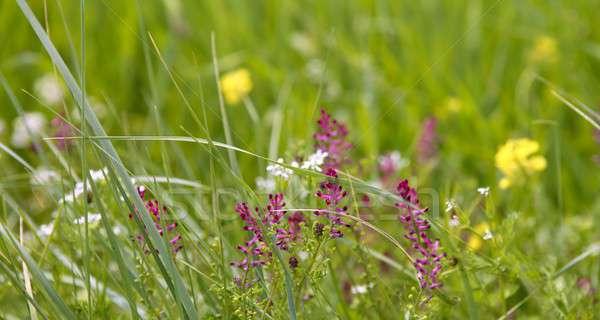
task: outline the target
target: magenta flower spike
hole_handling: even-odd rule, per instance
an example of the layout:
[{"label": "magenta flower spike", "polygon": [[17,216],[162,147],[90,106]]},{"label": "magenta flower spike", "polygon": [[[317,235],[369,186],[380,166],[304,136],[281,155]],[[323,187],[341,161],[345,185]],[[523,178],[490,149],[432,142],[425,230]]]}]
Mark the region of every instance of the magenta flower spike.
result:
[{"label": "magenta flower spike", "polygon": [[74,136],[74,130],[70,124],[66,122],[63,118],[57,116],[51,120],[51,125],[53,129],[53,137],[58,139],[54,142],[59,150],[64,151],[71,147],[74,141],[66,138]]},{"label": "magenta flower spike", "polygon": [[401,211],[399,219],[404,226],[405,232],[405,238],[411,242],[411,246],[415,253],[413,265],[417,272],[417,278],[421,288],[433,290],[442,286],[442,284],[438,277],[442,269],[441,259],[445,257],[446,253],[440,253],[440,245],[439,240],[431,240],[427,233],[430,228],[430,224],[422,215],[427,212],[427,208],[422,209],[419,205],[418,195],[415,189],[410,187],[406,179],[397,184],[396,193],[405,201],[395,204]]},{"label": "magenta flower spike", "polygon": [[[145,201],[145,206],[147,210],[151,215],[156,229],[161,237],[167,234],[173,234],[176,230],[177,226],[177,222],[174,222],[163,224],[163,217],[167,214],[168,210],[166,206],[161,206],[157,199],[153,199],[145,200],[146,192],[146,188],[143,186],[137,186],[137,192],[141,199]],[[168,240],[174,254],[178,252],[184,247],[181,243],[182,237],[180,234],[176,233]],[[146,247],[146,241],[145,236],[140,234],[135,236],[134,239],[136,241],[143,247],[145,252],[149,254],[149,250]],[[134,214],[129,214],[130,219],[134,219]]]},{"label": "magenta flower spike", "polygon": [[[299,211],[287,217],[288,225],[286,229],[283,225],[283,218],[287,212],[284,209],[285,203],[283,194],[270,194],[268,198],[268,203],[264,211],[258,208],[253,211],[249,209],[248,205],[242,202],[237,204],[235,209],[244,223],[243,229],[250,232],[252,236],[250,240],[238,246],[238,250],[244,254],[244,258],[238,262],[232,262],[231,265],[246,271],[251,267],[255,267],[265,265],[269,260],[272,254],[268,246],[265,242],[265,234],[269,232],[274,232],[275,236],[275,245],[282,250],[289,250],[290,244],[300,238],[301,228],[301,224],[305,221],[303,216]],[[260,216],[263,211],[264,215]]]},{"label": "magenta flower spike", "polygon": [[347,140],[348,131],[346,125],[332,118],[323,108],[321,111],[321,116],[317,122],[318,124],[318,131],[313,136],[315,143],[315,149],[327,153],[323,168],[325,172],[329,168],[338,169],[348,161],[348,153],[352,146]]},{"label": "magenta flower spike", "polygon": [[326,172],[328,179],[320,183],[319,190],[316,191],[315,196],[324,201],[325,209],[317,209],[314,215],[327,217],[330,222],[331,226],[330,234],[331,238],[338,238],[343,237],[343,232],[339,230],[339,226],[344,226],[348,227],[351,226],[343,221],[342,216],[346,214],[347,206],[341,204],[347,195],[347,193],[340,184],[336,181],[337,177],[337,173],[334,168],[329,168]]},{"label": "magenta flower spike", "polygon": [[436,156],[438,151],[439,137],[437,131],[437,119],[434,117],[429,117],[423,122],[420,136],[417,142],[417,152],[418,160],[423,162],[428,161],[432,159]]}]

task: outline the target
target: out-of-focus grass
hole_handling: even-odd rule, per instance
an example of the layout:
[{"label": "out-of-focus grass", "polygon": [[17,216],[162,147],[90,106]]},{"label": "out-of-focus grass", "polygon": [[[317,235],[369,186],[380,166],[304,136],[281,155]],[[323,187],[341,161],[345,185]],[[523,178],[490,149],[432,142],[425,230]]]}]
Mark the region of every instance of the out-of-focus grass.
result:
[{"label": "out-of-focus grass", "polygon": [[[110,136],[193,136],[207,139],[205,144],[179,143],[160,138],[143,142],[132,139],[112,141],[126,166],[133,174],[177,177],[199,183],[204,188],[190,188],[172,183],[150,184],[168,204],[190,213],[184,227],[190,244],[175,262],[200,315],[218,312],[228,318],[237,307],[222,300],[230,297],[231,273],[228,265],[240,236],[238,221],[214,222],[224,214],[231,218],[236,197],[225,198],[199,191],[223,188],[251,189],[267,163],[249,154],[236,153],[241,175],[229,168],[228,153],[210,141],[227,142],[214,72],[213,49],[221,73],[243,67],[251,73],[253,88],[249,96],[261,119],[255,123],[242,104],[225,106],[231,133],[231,144],[260,156],[292,156],[312,148],[312,135],[319,108],[324,106],[349,125],[355,162],[367,168],[385,151],[398,150],[411,159],[411,166],[401,173],[417,181],[419,188],[436,190],[441,209],[446,198],[455,197],[475,220],[484,215],[493,224],[495,236],[505,241],[474,256],[449,247],[448,252],[462,264],[447,273],[447,301],[433,304],[433,316],[455,318],[500,316],[523,299],[529,300],[517,311],[528,314],[583,315],[591,309],[578,298],[577,278],[589,278],[598,289],[599,258],[590,258],[554,279],[553,275],[597,239],[600,204],[597,195],[600,173],[592,158],[600,149],[593,137],[593,127],[562,103],[539,77],[594,109],[599,101],[600,41],[598,1],[295,1],[108,1],[85,1],[85,29],[80,26],[80,2],[31,1],[30,5],[76,78],[85,66],[85,92],[105,106],[99,120]],[[86,258],[84,230],[70,231],[71,243],[60,237],[45,244],[33,235],[23,244],[69,306],[82,316],[127,317],[132,310],[114,307],[115,295],[106,294],[107,287],[118,293],[124,306],[132,295],[144,314],[178,317],[178,301],[165,292],[163,301],[155,301],[163,280],[151,257],[125,252],[120,263],[114,247],[117,243],[129,252],[135,246],[124,238],[107,238],[97,229],[91,229],[89,246],[99,249]],[[0,1],[0,70],[24,111],[40,111],[49,119],[59,113],[77,123],[77,102],[70,96],[60,106],[45,106],[36,98],[33,83],[46,73],[59,74],[14,1]],[[69,190],[31,186],[23,161],[35,168],[43,164],[62,170],[69,181],[82,176],[80,142],[69,155],[44,148],[44,154],[25,149],[17,150],[21,163],[4,151],[0,156],[0,185],[3,195],[2,223],[14,236],[19,215],[24,215],[29,227],[51,221],[57,205],[52,200]],[[493,156],[500,145],[510,138],[526,136],[539,141],[549,165],[546,170],[523,186],[500,191]],[[331,259],[347,262],[344,270],[323,284],[325,300],[318,300],[324,314],[336,311],[343,317],[358,317],[361,313],[343,303],[334,282],[353,277],[352,271],[363,257],[344,249]],[[440,151],[436,164],[420,164],[413,155],[422,120],[432,115],[439,119]],[[14,284],[0,289],[0,315],[25,317],[27,301]],[[20,113],[6,90],[0,92],[0,118],[8,124],[0,142],[10,147],[11,121]],[[378,288],[382,303],[370,302],[367,314],[378,316],[400,290],[391,285]],[[123,218],[132,209],[113,199],[93,210]],[[88,141],[84,167],[96,168],[109,158]],[[448,229],[443,216],[436,222],[441,239],[449,244],[457,235]],[[0,254],[3,268],[20,272],[21,264],[15,255]],[[87,272],[106,287],[61,281],[65,276],[85,280]],[[489,184],[493,194],[483,206],[474,189]],[[76,213],[82,214],[83,207],[60,211],[66,229]],[[400,238],[399,225],[394,222],[375,223]],[[106,261],[118,263],[117,274],[95,265]],[[3,252],[19,252],[3,234]],[[391,247],[381,238],[370,249],[385,251]],[[85,63],[81,62],[81,30],[85,30]],[[41,281],[34,294],[54,294]],[[353,174],[369,173],[363,180],[375,179],[373,171],[356,169]],[[109,183],[116,199],[126,193]],[[123,282],[135,280],[143,283],[124,289]],[[46,310],[51,299],[37,301]],[[33,282],[40,276],[32,263]],[[407,265],[400,253],[393,258]],[[10,311],[17,303],[23,311]],[[84,271],[74,271],[73,264]]]}]

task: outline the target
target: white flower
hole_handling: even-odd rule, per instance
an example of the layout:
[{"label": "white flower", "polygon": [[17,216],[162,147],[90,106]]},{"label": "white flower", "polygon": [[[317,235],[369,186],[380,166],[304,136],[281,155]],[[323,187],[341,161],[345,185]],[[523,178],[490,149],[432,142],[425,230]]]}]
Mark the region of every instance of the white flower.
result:
[{"label": "white flower", "polygon": [[123,233],[123,228],[121,226],[117,225],[112,228],[112,230],[115,235],[119,235]]},{"label": "white flower", "polygon": [[305,67],[306,72],[308,76],[311,80],[319,80],[323,77],[325,70],[325,64],[322,60],[314,58],[309,60]]},{"label": "white flower", "polygon": [[[73,202],[77,198],[83,194],[85,190],[90,191],[91,187],[90,183],[86,180],[86,185],[84,189],[84,182],[77,182],[73,190],[67,193],[60,202]],[[105,167],[99,170],[90,170],[89,173],[91,177],[92,181],[96,182],[105,180],[105,174],[108,174],[108,169]]]},{"label": "white flower", "polygon": [[486,197],[488,196],[490,191],[490,187],[479,187],[478,189],[477,187],[477,192],[481,194],[482,196]]},{"label": "white flower", "polygon": [[266,169],[269,174],[270,175],[276,177],[278,176],[283,178],[284,179],[288,180],[292,174],[293,176],[293,170],[284,167],[280,165],[284,163],[283,159],[279,158],[275,164],[270,164]]},{"label": "white flower", "polygon": [[[88,213],[87,218],[88,218],[88,222],[89,224],[97,222],[101,219],[101,215],[98,213]],[[80,225],[85,223],[85,216],[82,216],[78,218],[74,220],[73,219],[73,223],[77,225]]]},{"label": "white flower", "polygon": [[[73,190],[69,192],[63,197],[62,201],[67,202],[73,202],[73,201],[84,193],[84,186],[83,182],[77,182]],[[88,183],[87,188],[87,190],[90,190],[90,187]]]},{"label": "white flower", "polygon": [[445,212],[449,212],[457,208],[457,204],[455,200],[454,199],[450,199],[445,202],[446,207]]},{"label": "white flower", "polygon": [[378,157],[378,163],[380,170],[388,174],[391,174],[405,167],[409,164],[409,160],[405,158],[397,151],[394,151]]},{"label": "white flower", "polygon": [[261,177],[257,177],[255,181],[256,185],[257,188],[263,192],[267,193],[271,193],[274,192],[276,186],[275,181],[275,180],[270,177],[265,178]]},{"label": "white flower", "polygon": [[323,165],[325,159],[328,155],[328,153],[323,151],[319,149],[317,152],[309,156],[307,160],[302,163],[301,168],[304,169],[312,170],[320,172],[322,171],[321,166],[322,165]]},{"label": "white flower", "polygon": [[316,50],[315,44],[309,35],[305,33],[293,33],[290,38],[290,43],[293,48],[297,51],[306,56],[309,56],[314,54]]},{"label": "white flower", "polygon": [[46,237],[50,235],[53,232],[54,226],[53,222],[48,224],[44,224],[40,226],[39,230],[39,234],[44,237]]},{"label": "white flower", "polygon": [[105,167],[99,170],[90,170],[89,172],[92,180],[95,181],[103,181],[108,174],[108,169]]},{"label": "white flower", "polygon": [[45,185],[50,184],[57,181],[58,180],[60,176],[59,175],[56,171],[48,169],[44,167],[40,167],[35,170],[32,174],[30,179],[30,183],[33,185]]},{"label": "white flower", "polygon": [[63,88],[56,77],[51,74],[47,74],[35,80],[34,89],[36,93],[44,104],[51,105],[55,105],[59,103],[63,100],[64,94]]},{"label": "white flower", "polygon": [[489,229],[485,231],[483,237],[481,237],[485,240],[490,240],[494,237],[493,236],[492,232]]},{"label": "white flower", "polygon": [[308,259],[309,255],[309,253],[305,251],[300,251],[298,252],[298,256],[302,262],[303,261],[304,261]]},{"label": "white flower", "polygon": [[351,293],[354,294],[363,294],[367,293],[368,289],[373,287],[374,286],[373,283],[371,283],[364,285],[360,285],[352,286],[351,289]]},{"label": "white flower", "polygon": [[15,118],[13,122],[13,134],[11,138],[12,145],[18,148],[25,148],[30,146],[32,142],[32,137],[39,136],[43,132],[46,125],[46,120],[42,114],[38,112],[32,112],[23,114],[23,116]]},{"label": "white flower", "polygon": [[460,225],[460,222],[457,215],[452,215],[452,216],[448,223],[450,227],[456,227]]},{"label": "white flower", "polygon": [[3,134],[6,128],[6,124],[4,120],[2,119],[0,119],[0,137]]}]

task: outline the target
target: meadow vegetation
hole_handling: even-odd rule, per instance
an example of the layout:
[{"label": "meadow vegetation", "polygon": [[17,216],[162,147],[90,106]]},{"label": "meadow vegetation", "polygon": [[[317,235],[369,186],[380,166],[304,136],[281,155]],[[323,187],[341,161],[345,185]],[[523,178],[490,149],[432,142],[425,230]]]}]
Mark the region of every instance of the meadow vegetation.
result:
[{"label": "meadow vegetation", "polygon": [[600,277],[600,112],[600,2],[596,0],[552,1],[519,0],[419,1],[244,1],[132,0],[64,1],[0,0],[0,319],[541,319],[599,319]]}]

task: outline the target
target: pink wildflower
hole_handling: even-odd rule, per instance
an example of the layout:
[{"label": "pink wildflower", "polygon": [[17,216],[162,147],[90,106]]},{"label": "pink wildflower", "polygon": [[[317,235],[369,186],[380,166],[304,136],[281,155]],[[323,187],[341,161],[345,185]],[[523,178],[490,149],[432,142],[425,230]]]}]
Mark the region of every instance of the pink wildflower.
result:
[{"label": "pink wildflower", "polygon": [[439,240],[431,240],[426,232],[431,228],[429,222],[422,216],[428,209],[420,209],[418,195],[415,189],[410,187],[407,180],[403,180],[397,185],[396,193],[405,201],[395,204],[401,211],[399,218],[405,228],[406,233],[405,236],[411,243],[413,248],[419,257],[415,257],[413,265],[417,271],[417,278],[421,287],[425,289],[435,289],[441,287],[442,283],[439,281],[438,276],[442,268],[441,259],[445,257],[445,253],[439,253],[440,245]]},{"label": "pink wildflower", "polygon": [[342,220],[342,215],[346,214],[347,206],[343,206],[341,203],[347,195],[347,193],[343,188],[336,180],[338,176],[335,170],[330,167],[327,171],[328,179],[320,183],[319,189],[315,194],[316,196],[324,201],[326,210],[316,210],[315,213],[318,216],[326,216],[329,220],[331,224],[330,236],[333,238],[339,238],[343,236],[343,234],[338,228],[338,226],[344,226],[348,227],[351,226]]},{"label": "pink wildflower", "polygon": [[291,242],[297,240],[300,234],[300,223],[304,221],[302,215],[298,216],[297,213],[288,217],[288,227],[287,229],[282,226],[282,220],[287,211],[283,210],[285,206],[283,194],[270,194],[268,203],[264,211],[264,215],[261,216],[262,209],[256,208],[252,212],[246,203],[241,203],[237,204],[235,209],[244,223],[244,230],[251,232],[251,238],[242,245],[238,245],[238,250],[244,254],[244,258],[238,262],[232,262],[231,265],[239,268],[245,271],[252,267],[264,265],[268,262],[272,254],[268,246],[265,242],[265,236],[269,231],[275,233],[275,245],[282,250],[288,250]]},{"label": "pink wildflower", "polygon": [[417,143],[417,154],[419,161],[425,162],[430,160],[434,158],[437,154],[439,141],[439,137],[437,131],[437,119],[434,117],[428,117],[423,123],[420,136]]},{"label": "pink wildflower", "polygon": [[315,143],[315,149],[327,153],[327,157],[324,164],[324,169],[330,168],[339,169],[344,163],[348,162],[348,152],[352,147],[351,143],[346,140],[348,133],[346,125],[332,118],[326,111],[322,109],[320,118],[317,122],[319,126],[318,131],[313,136]]},{"label": "pink wildflower", "polygon": [[[147,210],[151,215],[156,229],[160,236],[166,236],[167,234],[171,234],[177,229],[177,222],[165,222],[163,218],[167,214],[168,210],[166,206],[161,206],[157,199],[150,199],[145,202],[145,206]],[[169,241],[173,252],[176,253],[180,251],[184,246],[180,243],[182,238],[180,234],[174,234]],[[138,242],[142,246],[145,248],[145,252],[148,253],[149,251],[146,247],[146,241],[145,236],[140,234],[134,237]],[[139,197],[143,200],[145,200],[146,191],[145,187],[141,186],[137,189]],[[129,218],[133,219],[134,215],[129,213]]]},{"label": "pink wildflower", "polygon": [[66,139],[66,138],[74,136],[74,131],[73,127],[62,118],[57,116],[51,120],[51,125],[53,129],[53,137],[57,139],[55,143],[59,150],[65,151],[72,146],[74,140]]}]

